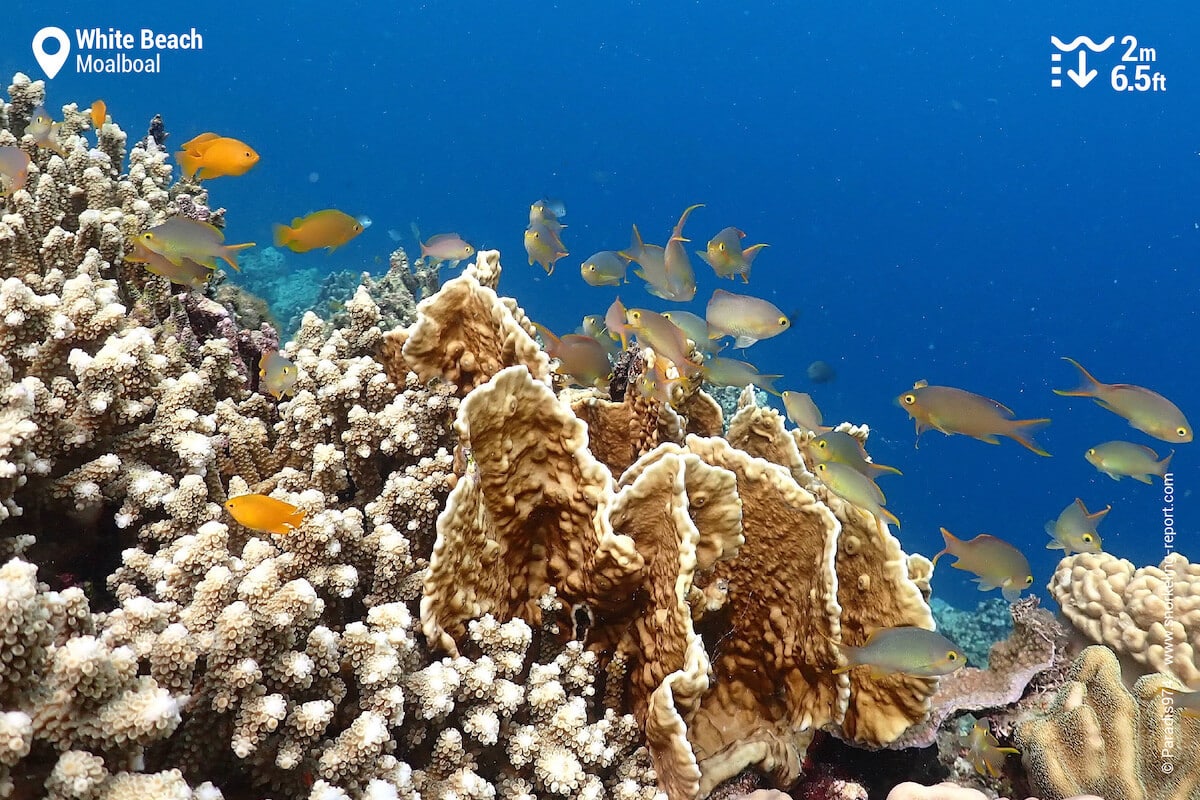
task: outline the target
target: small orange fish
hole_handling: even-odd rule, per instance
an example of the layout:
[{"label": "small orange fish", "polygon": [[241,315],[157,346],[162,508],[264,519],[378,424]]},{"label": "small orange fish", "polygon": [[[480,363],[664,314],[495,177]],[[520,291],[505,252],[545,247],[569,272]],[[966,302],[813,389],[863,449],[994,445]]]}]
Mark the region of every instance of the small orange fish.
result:
[{"label": "small orange fish", "polygon": [[54,151],[65,158],[67,154],[58,141],[59,124],[50,117],[44,106],[39,106],[31,112],[30,120],[24,132],[31,137],[35,145]]},{"label": "small orange fish", "polygon": [[182,150],[175,155],[186,178],[200,180],[225,176],[240,176],[259,162],[259,154],[247,144],[236,139],[206,132],[185,143]]},{"label": "small orange fish", "polygon": [[98,130],[105,122],[107,117],[107,111],[105,102],[99,98],[92,105],[90,111],[90,116],[94,129]]},{"label": "small orange fish", "polygon": [[1032,586],[1034,580],[1027,559],[1021,551],[1009,543],[988,534],[981,534],[968,541],[959,539],[946,529],[941,528],[946,547],[931,559],[935,566],[942,555],[950,554],[959,559],[950,566],[976,574],[980,592],[1000,588],[1005,599],[1011,603],[1018,599],[1022,590]]},{"label": "small orange fish", "polygon": [[225,508],[238,523],[249,529],[280,535],[286,535],[300,526],[305,518],[305,512],[292,504],[261,494],[247,494],[231,498],[224,503]]},{"label": "small orange fish", "polygon": [[294,394],[294,388],[298,378],[298,370],[295,364],[277,352],[272,351],[263,353],[259,363],[260,388],[273,396],[276,400],[280,400],[284,395],[290,396]]},{"label": "small orange fish", "polygon": [[1055,394],[1071,397],[1090,397],[1100,406],[1128,420],[1131,426],[1157,439],[1168,442],[1190,442],[1193,438],[1193,430],[1179,407],[1162,395],[1150,389],[1130,384],[1104,384],[1097,380],[1078,362],[1069,358],[1063,358],[1077,368],[1082,384],[1073,390],[1054,390]]},{"label": "small orange fish", "polygon": [[167,278],[173,283],[196,289],[204,287],[213,274],[214,270],[189,258],[183,258],[180,264],[174,264],[170,260],[146,247],[139,241],[135,239],[131,252],[126,255],[126,260],[144,264],[146,270],[152,274]]},{"label": "small orange fish", "polygon": [[324,248],[330,253],[359,235],[364,229],[362,224],[356,219],[336,209],[328,209],[312,213],[302,218],[298,217],[293,220],[290,226],[280,224],[274,225],[274,242],[276,247],[287,247],[295,252],[307,252],[314,249]]},{"label": "small orange fish", "polygon": [[1007,755],[1020,753],[1017,749],[1010,747],[1001,747],[996,737],[992,735],[984,723],[977,721],[972,730],[962,742],[967,749],[967,758],[978,773],[993,778],[998,778],[1002,771]]},{"label": "small orange fish", "polygon": [[225,246],[223,231],[207,223],[184,217],[174,217],[138,235],[137,240],[142,246],[164,257],[176,265],[182,265],[184,259],[189,258],[215,270],[217,258],[223,260],[236,270],[240,270],[237,261],[237,254],[239,250],[255,246],[253,242]]}]

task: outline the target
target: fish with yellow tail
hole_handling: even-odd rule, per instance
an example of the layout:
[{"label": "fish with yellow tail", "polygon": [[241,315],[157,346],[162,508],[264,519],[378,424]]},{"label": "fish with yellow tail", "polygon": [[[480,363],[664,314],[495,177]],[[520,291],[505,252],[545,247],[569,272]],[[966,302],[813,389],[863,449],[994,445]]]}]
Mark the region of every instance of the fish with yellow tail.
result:
[{"label": "fish with yellow tail", "polygon": [[1175,452],[1172,451],[1160,461],[1156,452],[1149,447],[1125,441],[1110,441],[1091,447],[1085,454],[1085,459],[1100,471],[1114,480],[1120,480],[1124,477],[1130,477],[1140,482],[1152,484],[1151,476],[1156,476],[1164,480]]},{"label": "fish with yellow tail", "polygon": [[757,244],[743,249],[741,241],[745,236],[744,232],[732,226],[723,229],[707,243],[706,251],[700,251],[696,254],[715,271],[719,277],[732,279],[736,276],[740,276],[744,283],[748,283],[749,275],[754,259],[768,244]]},{"label": "fish with yellow tail", "polygon": [[324,248],[329,254],[359,235],[364,229],[363,224],[353,217],[337,209],[326,209],[293,219],[291,225],[277,224],[273,229],[275,247],[286,247],[294,252],[301,253]]},{"label": "fish with yellow tail", "polygon": [[252,530],[280,535],[287,535],[300,526],[305,518],[305,512],[292,504],[261,494],[247,494],[231,498],[223,505],[233,519],[243,526]]},{"label": "fish with yellow tail", "polygon": [[267,351],[261,356],[259,364],[259,386],[277,400],[294,394],[294,388],[298,378],[298,370],[295,364],[276,351]]},{"label": "fish with yellow tail", "polygon": [[971,731],[961,739],[966,751],[966,757],[978,774],[992,778],[999,778],[1008,755],[1020,754],[1016,748],[1000,746],[999,741],[982,721],[976,721]]},{"label": "fish with yellow tail", "polygon": [[823,462],[832,461],[848,465],[863,475],[872,480],[882,473],[901,475],[901,471],[897,468],[875,463],[871,461],[863,445],[858,439],[843,431],[836,430],[820,434],[806,444],[806,449],[815,462]]},{"label": "fish with yellow tail", "polygon": [[1102,407],[1126,419],[1132,427],[1162,441],[1173,443],[1183,443],[1193,441],[1193,429],[1179,407],[1162,395],[1147,388],[1130,384],[1104,384],[1092,376],[1081,364],[1070,358],[1063,358],[1079,370],[1081,383],[1077,388],[1069,390],[1054,390],[1055,394],[1071,397],[1089,397]]},{"label": "fish with yellow tail", "polygon": [[627,350],[629,346],[629,338],[634,335],[633,328],[629,326],[627,318],[627,310],[618,296],[606,311],[603,322],[609,336],[620,341],[622,351]]},{"label": "fish with yellow tail", "polygon": [[968,541],[959,539],[946,529],[940,528],[946,546],[931,559],[934,567],[942,555],[951,555],[957,558],[952,567],[973,573],[980,592],[1000,588],[1006,601],[1015,603],[1022,591],[1031,587],[1034,581],[1027,558],[1021,551],[1009,543],[988,534],[981,534]]},{"label": "fish with yellow tail", "polygon": [[998,436],[1008,437],[1040,456],[1051,455],[1031,440],[1030,432],[1051,422],[1046,418],[1018,420],[1011,409],[989,398],[953,387],[933,386],[922,380],[915,383],[913,388],[897,397],[897,402],[915,422],[918,446],[922,432],[932,429],[947,435],[962,434],[990,444],[998,444]]},{"label": "fish with yellow tail", "polygon": [[214,270],[189,258],[183,258],[181,264],[175,264],[166,258],[144,247],[140,242],[135,240],[130,252],[125,255],[126,261],[143,264],[145,269],[152,274],[167,278],[173,283],[185,286],[191,289],[200,289],[204,287],[213,274]]},{"label": "fish with yellow tail", "polygon": [[184,259],[189,259],[215,270],[217,259],[223,260],[236,270],[240,269],[236,261],[238,251],[255,246],[253,242],[230,245],[224,245],[224,233],[219,229],[207,223],[184,217],[174,217],[138,235],[137,240],[140,245],[162,256],[177,266],[182,265]]},{"label": "fish with yellow tail", "polygon": [[719,386],[743,387],[749,385],[753,385],[769,393],[779,396],[780,392],[773,383],[783,376],[779,374],[760,374],[754,365],[741,360],[719,357],[713,357],[704,362],[702,371],[704,379],[710,383]]},{"label": "fish with yellow tail", "polygon": [[1076,498],[1074,502],[1063,510],[1056,520],[1045,522],[1045,530],[1053,540],[1046,545],[1046,549],[1061,549],[1068,556],[1074,553],[1099,553],[1102,549],[1102,543],[1097,528],[1099,524],[1111,509],[1111,505],[1097,512],[1089,512],[1081,499]]},{"label": "fish with yellow tail", "polygon": [[900,528],[900,522],[897,517],[885,508],[886,496],[874,481],[845,464],[829,461],[815,464],[816,475],[829,490],[852,505],[871,514],[877,518]]},{"label": "fish with yellow tail", "polygon": [[651,310],[634,308],[626,311],[626,319],[628,327],[636,336],[640,345],[652,348],[656,354],[663,356],[670,360],[684,377],[690,380],[700,374],[702,365],[689,359],[690,351],[687,338],[679,328],[667,320],[660,314]]},{"label": "fish with yellow tail", "polygon": [[681,329],[698,350],[711,355],[718,353],[724,347],[715,341],[708,338],[708,323],[702,318],[691,312],[680,310],[662,312],[663,316]]},{"label": "fish with yellow tail", "polygon": [[226,176],[239,176],[244,174],[257,164],[260,158],[258,153],[246,143],[234,138],[221,136],[212,132],[205,132],[184,144],[176,157],[185,178],[197,181]]},{"label": "fish with yellow tail", "polygon": [[954,643],[939,633],[914,626],[880,628],[871,633],[866,642],[860,646],[833,643],[847,663],[833,670],[833,674],[841,674],[861,666],[867,667],[872,678],[896,674],[927,678],[948,675],[963,667],[967,659]]}]

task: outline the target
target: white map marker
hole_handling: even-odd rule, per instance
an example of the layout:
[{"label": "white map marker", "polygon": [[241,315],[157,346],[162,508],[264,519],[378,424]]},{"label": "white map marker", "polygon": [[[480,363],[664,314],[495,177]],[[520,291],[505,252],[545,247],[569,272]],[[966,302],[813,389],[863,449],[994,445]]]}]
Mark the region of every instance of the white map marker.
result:
[{"label": "white map marker", "polygon": [[[69,56],[70,48],[70,40],[65,31],[57,27],[49,26],[43,28],[36,33],[32,42],[32,50],[39,65],[49,79],[53,79],[65,64]],[[45,42],[51,39],[55,40],[60,45],[57,53],[48,53],[45,49]]]}]

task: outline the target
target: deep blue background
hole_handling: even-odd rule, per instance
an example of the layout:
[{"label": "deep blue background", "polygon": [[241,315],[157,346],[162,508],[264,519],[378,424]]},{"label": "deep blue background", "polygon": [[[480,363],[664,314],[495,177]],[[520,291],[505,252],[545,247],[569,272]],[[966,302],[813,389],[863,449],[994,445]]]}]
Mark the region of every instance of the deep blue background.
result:
[{"label": "deep blue background", "polygon": [[[166,54],[162,76],[77,76],[68,68],[50,84],[50,108],[104,97],[114,118],[136,138],[154,113],[164,114],[175,145],[207,129],[247,140],[263,155],[250,174],[211,183],[214,200],[228,208],[231,240],[269,242],[269,224],[330,205],[375,219],[375,226],[337,254],[288,255],[290,265],[375,269],[394,245],[386,233],[418,221],[425,234],[452,230],[504,253],[503,291],[518,297],[532,317],[563,333],[608,306],[617,291],[585,286],[577,265],[595,250],[624,247],[633,222],[660,244],[684,206],[704,201],[687,228],[697,247],[728,224],[771,246],[757,261],[749,291],[801,315],[794,329],[745,353],[765,372],[785,372],[781,387],[812,391],[829,419],[869,422],[872,455],[906,473],[882,481],[908,549],[931,553],[940,547],[939,525],[966,537],[985,530],[1026,547],[1042,584],[1056,561],[1041,527],[1075,497],[1114,508],[1101,529],[1108,550],[1141,564],[1162,558],[1160,490],[1099,475],[1080,457],[1088,445],[1123,437],[1166,450],[1088,402],[1055,397],[1049,389],[1076,383],[1061,355],[1077,357],[1103,380],[1148,385],[1171,397],[1200,425],[1200,379],[1197,375],[1198,101],[1200,10],[1185,3],[1134,4],[1094,3],[939,4],[931,9],[882,1],[854,4],[615,2],[537,4],[437,1],[389,11],[364,3],[203,5],[181,12],[122,2],[74,15],[9,10],[0,40],[0,75],[40,75],[28,43],[41,25],[201,30],[203,52]],[[911,424],[891,400],[921,378],[990,395],[1023,416],[1055,419],[1040,439],[1056,455],[1044,460],[1006,440],[1000,447],[930,433],[915,451]],[[1090,60],[1102,73],[1087,89],[1049,87],[1050,37],[1133,35],[1156,51],[1169,88],[1165,94],[1116,94],[1106,83],[1121,46]],[[529,204],[546,192],[567,200],[567,257],[551,277],[525,263],[521,238]],[[1196,554],[1197,443],[1181,447],[1175,465],[1181,549]],[[964,575],[943,569],[934,584],[951,602],[977,600]],[[803,369],[815,357],[836,363],[840,378],[829,386],[809,387]],[[619,291],[626,304],[665,308],[634,282]],[[701,286],[692,310],[700,313],[717,280],[694,258]]]}]

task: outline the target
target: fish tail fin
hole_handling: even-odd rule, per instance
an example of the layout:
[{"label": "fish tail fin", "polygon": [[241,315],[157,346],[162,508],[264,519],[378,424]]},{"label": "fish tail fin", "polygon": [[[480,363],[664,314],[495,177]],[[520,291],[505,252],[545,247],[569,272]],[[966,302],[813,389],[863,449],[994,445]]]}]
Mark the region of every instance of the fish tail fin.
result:
[{"label": "fish tail fin", "polygon": [[618,255],[631,261],[635,261],[637,257],[643,252],[645,246],[639,230],[636,224],[632,224],[631,244],[628,250],[618,251]]},{"label": "fish tail fin", "polygon": [[953,534],[943,527],[939,529],[944,539],[945,547],[934,556],[931,561],[931,566],[935,567],[939,559],[944,555],[953,554],[952,546],[960,541]]},{"label": "fish tail fin", "polygon": [[273,227],[273,239],[275,247],[282,247],[286,246],[292,241],[292,237],[294,233],[293,229],[286,225],[282,224],[275,224]]},{"label": "fish tail fin", "polygon": [[744,273],[744,277],[748,277],[750,266],[759,253],[765,248],[770,245],[764,243],[757,244],[743,250],[743,257],[746,263],[746,268]]},{"label": "fish tail fin", "polygon": [[1033,431],[1049,424],[1051,420],[1047,418],[1040,419],[1016,420],[1012,421],[1012,429],[1007,435],[1015,441],[1040,456],[1051,457],[1050,453],[1041,448],[1030,436]]},{"label": "fish tail fin", "polygon": [[879,473],[883,473],[899,475],[903,475],[902,471],[894,467],[873,462],[867,462],[872,471]]},{"label": "fish tail fin", "polygon": [[1160,477],[1164,477],[1167,472],[1168,472],[1170,463],[1176,451],[1172,450],[1169,454],[1155,464],[1157,470],[1156,474]]},{"label": "fish tail fin", "polygon": [[185,150],[176,153],[176,157],[181,169],[184,178],[191,180],[195,174],[198,167],[199,156]]},{"label": "fish tail fin", "polygon": [[880,507],[880,517],[898,529],[900,529],[901,525],[899,520],[893,513],[882,507]]},{"label": "fish tail fin", "polygon": [[254,242],[248,242],[224,247],[220,257],[233,269],[240,272],[240,268],[237,262],[237,251],[256,246]]},{"label": "fish tail fin", "polygon": [[1080,374],[1080,385],[1074,389],[1068,390],[1053,390],[1055,394],[1062,396],[1097,397],[1106,386],[1093,377],[1080,363],[1069,357],[1062,358],[1076,367]]},{"label": "fish tail fin", "polygon": [[784,376],[780,374],[770,374],[768,375],[760,375],[762,382],[758,385],[762,390],[781,398],[783,393],[774,386],[775,381],[780,379]]}]

